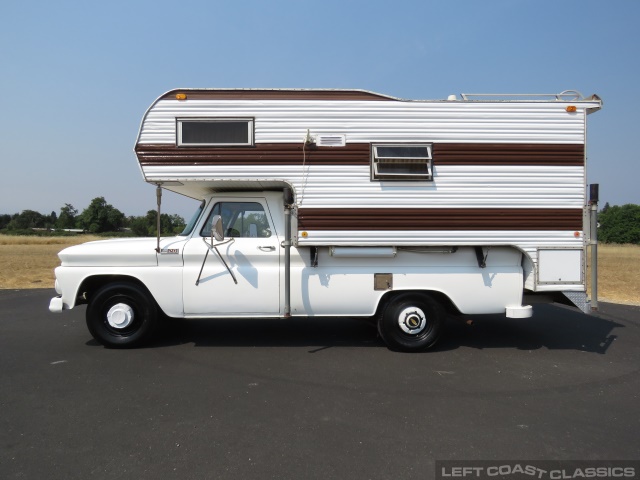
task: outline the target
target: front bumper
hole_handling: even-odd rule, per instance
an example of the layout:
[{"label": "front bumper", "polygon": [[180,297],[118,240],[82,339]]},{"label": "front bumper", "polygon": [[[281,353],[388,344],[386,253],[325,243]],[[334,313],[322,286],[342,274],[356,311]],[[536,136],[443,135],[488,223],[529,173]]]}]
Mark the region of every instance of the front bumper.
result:
[{"label": "front bumper", "polygon": [[58,296],[51,299],[49,307],[49,310],[54,313],[61,313],[64,308],[62,298],[61,296]]}]

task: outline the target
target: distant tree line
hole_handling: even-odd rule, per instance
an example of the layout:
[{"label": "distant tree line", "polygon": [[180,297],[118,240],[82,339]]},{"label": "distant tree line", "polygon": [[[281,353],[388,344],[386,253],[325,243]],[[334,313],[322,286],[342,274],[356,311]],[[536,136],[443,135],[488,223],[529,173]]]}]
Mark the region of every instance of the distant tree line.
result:
[{"label": "distant tree line", "polygon": [[607,202],[598,215],[598,241],[605,243],[628,244],[640,244],[640,205],[630,204],[619,206],[611,206]]},{"label": "distant tree line", "polygon": [[[157,215],[155,211],[150,209],[145,216],[127,216],[107,202],[104,197],[96,197],[91,202],[81,213],[72,205],[67,203],[61,208],[58,215],[54,210],[48,215],[31,210],[26,210],[12,215],[6,214],[0,214],[0,232],[10,234],[27,234],[37,230],[55,231],[78,230],[94,234],[127,232],[134,236],[155,236],[157,232]],[[180,215],[161,214],[161,233],[166,235],[180,233],[185,227],[185,220]]]}]

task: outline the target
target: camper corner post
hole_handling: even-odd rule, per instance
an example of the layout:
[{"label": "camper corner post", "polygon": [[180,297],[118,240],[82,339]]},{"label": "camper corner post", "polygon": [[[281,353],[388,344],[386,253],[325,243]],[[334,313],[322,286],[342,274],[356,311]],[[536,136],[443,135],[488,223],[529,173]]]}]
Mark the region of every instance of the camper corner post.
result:
[{"label": "camper corner post", "polygon": [[159,254],[161,250],[160,247],[160,240],[161,218],[161,210],[162,194],[162,190],[161,183],[157,183],[156,191],[157,207],[157,216],[156,220],[157,236],[157,243],[156,252]]},{"label": "camper corner post", "polygon": [[591,311],[598,311],[598,296],[597,273],[598,268],[597,253],[598,242],[597,231],[597,209],[599,198],[599,184],[590,184],[590,234],[591,256]]},{"label": "camper corner post", "polygon": [[287,318],[291,317],[290,287],[291,267],[291,259],[290,255],[291,245],[291,211],[293,207],[293,193],[291,189],[285,188],[283,192],[285,220],[285,238],[283,244],[285,250],[284,253],[285,270],[284,275],[285,290],[284,295],[285,299],[284,312],[284,317]]}]

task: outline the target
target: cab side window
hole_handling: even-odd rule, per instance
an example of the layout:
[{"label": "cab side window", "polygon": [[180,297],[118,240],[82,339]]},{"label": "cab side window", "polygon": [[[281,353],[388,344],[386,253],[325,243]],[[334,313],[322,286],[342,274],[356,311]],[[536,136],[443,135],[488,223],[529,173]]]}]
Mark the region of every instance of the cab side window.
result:
[{"label": "cab side window", "polygon": [[222,219],[225,237],[267,238],[271,236],[271,230],[266,214],[262,205],[256,202],[220,202],[215,204],[201,232],[201,236],[206,237],[211,235],[212,222],[215,215],[220,215]]}]

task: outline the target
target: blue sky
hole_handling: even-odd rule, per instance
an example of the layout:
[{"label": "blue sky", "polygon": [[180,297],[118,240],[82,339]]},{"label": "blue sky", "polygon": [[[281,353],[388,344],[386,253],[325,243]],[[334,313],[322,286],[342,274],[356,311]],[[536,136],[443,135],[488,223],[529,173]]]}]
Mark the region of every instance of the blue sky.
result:
[{"label": "blue sky", "polygon": [[[0,213],[15,213],[28,208],[49,214],[69,202],[81,211],[98,195],[128,215],[140,215],[155,207],[154,188],[143,182],[133,150],[141,118],[150,104],[168,89],[190,87],[359,88],[408,99],[441,99],[455,93],[555,93],[572,88],[588,96],[595,92],[604,99],[604,110],[589,116],[588,157],[588,181],[600,183],[601,204],[639,203],[640,69],[640,2],[636,0],[600,1],[549,0],[326,1],[158,1],[114,0],[106,2],[4,0],[0,20],[0,89],[2,93],[0,123]],[[196,202],[167,192],[163,211],[188,216]]]}]

